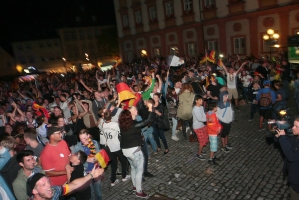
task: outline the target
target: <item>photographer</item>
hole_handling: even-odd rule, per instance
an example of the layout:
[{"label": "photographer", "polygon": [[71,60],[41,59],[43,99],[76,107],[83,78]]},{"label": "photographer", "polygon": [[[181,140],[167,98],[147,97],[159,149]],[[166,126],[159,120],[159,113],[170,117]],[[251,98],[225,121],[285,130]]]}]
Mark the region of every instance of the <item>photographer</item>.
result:
[{"label": "photographer", "polygon": [[286,136],[286,134],[284,130],[280,130],[278,129],[276,130],[277,134],[275,135],[278,139],[279,142],[281,146],[281,148],[286,158],[285,161],[285,168],[286,172],[288,175],[289,189],[291,200],[299,199],[299,141],[299,118],[296,118],[294,122],[294,126],[292,127],[293,135],[294,136]]}]

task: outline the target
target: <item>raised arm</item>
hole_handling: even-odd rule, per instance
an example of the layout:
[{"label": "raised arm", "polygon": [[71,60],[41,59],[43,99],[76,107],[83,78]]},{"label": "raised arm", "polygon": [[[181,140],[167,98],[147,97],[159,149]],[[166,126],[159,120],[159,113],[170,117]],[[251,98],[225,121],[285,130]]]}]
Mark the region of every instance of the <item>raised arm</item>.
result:
[{"label": "raised arm", "polygon": [[[81,106],[84,111],[79,114],[79,117],[82,117],[87,114],[88,110],[86,109],[82,103],[83,102],[86,100],[82,100],[84,101],[78,101],[79,105]],[[91,109],[90,105],[89,108]]]},{"label": "raised arm", "polygon": [[92,93],[94,91],[86,85],[82,79],[80,79],[79,82],[83,85],[86,90]]},{"label": "raised arm", "polygon": [[226,74],[228,73],[227,67],[223,64],[222,65],[222,66]]},{"label": "raised arm", "polygon": [[237,75],[246,63],[247,65],[247,62],[243,62],[242,64],[236,72]]},{"label": "raised arm", "polygon": [[156,76],[158,80],[159,86],[158,85],[158,90],[161,94],[163,92],[161,91],[163,82],[160,76],[160,75],[157,74]]}]

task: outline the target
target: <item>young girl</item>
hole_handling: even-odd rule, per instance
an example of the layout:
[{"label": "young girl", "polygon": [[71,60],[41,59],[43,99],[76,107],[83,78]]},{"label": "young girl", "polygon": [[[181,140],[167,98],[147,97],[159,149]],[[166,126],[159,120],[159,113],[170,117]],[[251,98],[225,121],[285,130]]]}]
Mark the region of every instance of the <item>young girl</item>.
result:
[{"label": "young girl", "polygon": [[206,160],[205,159],[202,155],[202,151],[204,147],[208,142],[208,136],[206,127],[204,123],[205,121],[206,123],[206,115],[204,111],[204,109],[202,105],[203,103],[203,99],[201,96],[197,95],[196,95],[194,100],[195,102],[195,104],[192,110],[193,120],[193,126],[194,132],[195,132],[199,143],[199,147],[197,157],[199,159],[202,161]]}]

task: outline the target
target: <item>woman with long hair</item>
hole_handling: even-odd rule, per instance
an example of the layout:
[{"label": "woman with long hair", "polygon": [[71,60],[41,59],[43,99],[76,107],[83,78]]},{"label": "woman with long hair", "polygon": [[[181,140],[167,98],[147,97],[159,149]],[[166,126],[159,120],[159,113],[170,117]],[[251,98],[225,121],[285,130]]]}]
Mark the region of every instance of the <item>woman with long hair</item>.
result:
[{"label": "woman with long hair", "polygon": [[[179,104],[178,108],[177,115],[182,121],[182,129],[184,138],[187,139],[187,133],[185,132],[189,132],[189,130],[193,131],[192,124],[193,124],[192,115],[193,102],[194,102],[195,95],[192,88],[190,84],[184,84],[183,83],[182,88],[179,94]],[[190,142],[192,141],[192,138],[190,137],[191,133],[189,136]],[[187,131],[187,126],[185,125],[188,125],[188,129]]]},{"label": "woman with long hair", "polygon": [[142,177],[144,169],[144,158],[143,154],[141,150],[141,145],[144,145],[144,141],[142,139],[141,133],[141,129],[149,124],[154,119],[154,114],[152,109],[153,105],[151,103],[147,103],[148,109],[150,113],[148,117],[145,121],[140,122],[134,121],[131,112],[127,110],[122,111],[120,115],[118,120],[121,133],[121,146],[124,156],[126,156],[131,166],[131,176],[133,184],[133,190],[136,196],[142,198],[146,198],[149,196],[143,192],[142,187]]},{"label": "woman with long hair", "polygon": [[158,123],[159,117],[161,117],[163,118],[164,113],[163,109],[164,110],[163,106],[160,102],[160,95],[159,93],[155,93],[153,96],[154,103],[153,107],[156,114],[156,118],[152,125],[153,127],[153,134],[158,147],[158,152],[161,148],[160,139],[162,140],[164,148],[165,148],[164,153],[165,154],[167,154],[169,151],[167,141],[165,137],[164,130],[158,127]]}]

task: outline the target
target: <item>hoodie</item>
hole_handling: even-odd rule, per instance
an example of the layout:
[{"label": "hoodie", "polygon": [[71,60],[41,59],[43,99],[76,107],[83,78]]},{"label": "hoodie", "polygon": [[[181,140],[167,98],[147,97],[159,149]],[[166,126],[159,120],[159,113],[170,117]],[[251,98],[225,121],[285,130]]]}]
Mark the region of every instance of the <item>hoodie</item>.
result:
[{"label": "hoodie", "polygon": [[177,117],[181,118],[183,120],[188,120],[192,118],[192,112],[193,104],[195,96],[196,95],[192,92],[190,92],[184,91],[186,92],[182,92],[179,96],[179,106],[177,112]]},{"label": "hoodie", "polygon": [[228,92],[226,91],[224,91],[220,93],[219,98],[219,103],[217,105],[217,109],[216,113],[217,117],[220,121],[224,123],[228,123],[232,122],[233,118],[233,111],[230,103],[228,102],[230,101],[224,102],[223,101],[223,97],[226,95],[228,95]]}]

